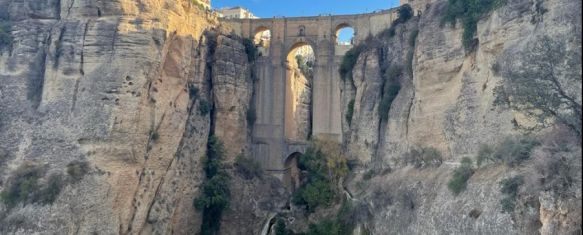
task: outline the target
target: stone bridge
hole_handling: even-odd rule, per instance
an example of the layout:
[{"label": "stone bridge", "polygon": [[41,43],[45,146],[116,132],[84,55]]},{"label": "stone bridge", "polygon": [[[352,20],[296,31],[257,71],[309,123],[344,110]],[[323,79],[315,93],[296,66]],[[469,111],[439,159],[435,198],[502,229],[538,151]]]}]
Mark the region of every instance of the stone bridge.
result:
[{"label": "stone bridge", "polygon": [[[231,28],[234,33],[244,38],[257,40],[259,33],[270,31],[270,39],[268,45],[261,45],[261,56],[257,59],[254,73],[257,79],[254,103],[256,108],[257,118],[253,131],[253,152],[255,159],[263,164],[264,169],[283,179],[297,161],[294,156],[305,153],[308,138],[322,138],[342,141],[341,80],[338,70],[343,56],[353,45],[338,45],[337,40],[338,30],[350,26],[355,32],[353,40],[354,44],[364,41],[369,35],[375,35],[388,28],[397,16],[395,9],[366,14],[346,15],[331,15],[308,17],[253,19],[233,19],[222,22]],[[315,59],[311,77],[307,78],[292,71],[298,67],[290,61],[295,61],[292,51],[306,44],[313,49]],[[294,77],[308,82],[294,82]]]}]

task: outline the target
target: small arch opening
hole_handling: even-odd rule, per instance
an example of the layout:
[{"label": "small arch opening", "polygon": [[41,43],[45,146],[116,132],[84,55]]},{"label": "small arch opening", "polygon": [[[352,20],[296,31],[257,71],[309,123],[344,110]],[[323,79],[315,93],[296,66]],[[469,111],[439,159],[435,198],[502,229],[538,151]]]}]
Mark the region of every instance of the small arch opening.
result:
[{"label": "small arch opening", "polygon": [[353,45],[355,44],[354,39],[356,35],[354,28],[347,24],[341,24],[336,28],[336,32],[335,33],[337,45]]},{"label": "small arch opening", "polygon": [[284,165],[284,179],[283,177],[285,187],[291,192],[294,192],[301,187],[301,181],[299,165],[299,158],[300,158],[302,154],[298,152],[295,152],[286,158]]},{"label": "small arch opening", "polygon": [[266,55],[269,49],[271,41],[271,31],[266,27],[262,26],[258,28],[255,31],[253,38],[253,42],[258,49],[260,53],[260,55]]}]

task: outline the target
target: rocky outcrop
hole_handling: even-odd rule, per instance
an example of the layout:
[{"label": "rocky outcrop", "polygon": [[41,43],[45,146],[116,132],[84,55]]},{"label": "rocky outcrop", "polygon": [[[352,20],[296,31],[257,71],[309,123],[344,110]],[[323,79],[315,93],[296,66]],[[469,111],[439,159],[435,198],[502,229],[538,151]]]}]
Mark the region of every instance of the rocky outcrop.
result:
[{"label": "rocky outcrop", "polygon": [[[380,35],[380,45],[375,45],[361,53],[353,72],[353,89],[344,89],[344,107],[354,98],[355,106],[347,146],[348,153],[363,163],[373,162],[362,171],[377,175],[371,181],[361,180],[359,174],[347,184],[355,197],[368,202],[374,217],[367,226],[375,234],[422,234],[433,233],[456,234],[480,233],[505,234],[528,234],[538,232],[542,234],[578,233],[581,216],[565,207],[580,208],[580,194],[574,193],[567,197],[551,196],[543,189],[521,194],[522,204],[516,214],[500,212],[500,183],[502,179],[517,175],[535,164],[532,160],[517,168],[494,166],[479,169],[471,178],[465,192],[455,197],[448,189],[447,184],[453,170],[464,156],[474,158],[481,144],[494,145],[505,136],[522,134],[531,121],[521,114],[494,104],[496,97],[495,88],[503,79],[497,71],[496,63],[509,64],[507,54],[519,53],[527,49],[536,38],[545,35],[565,43],[572,50],[582,50],[573,42],[580,42],[581,14],[574,10],[581,6],[580,2],[556,0],[540,2],[526,1],[511,1],[478,22],[476,51],[466,51],[461,42],[463,27],[444,26],[440,23],[447,1],[434,2],[421,16],[395,27],[395,36]],[[400,78],[401,90],[391,105],[388,121],[382,121],[377,111],[381,89],[379,84],[381,72],[395,64],[409,66],[405,54],[413,48],[412,75],[405,71]],[[408,151],[420,147],[432,147],[441,153],[444,162],[439,167],[419,169],[407,164]],[[567,159],[577,159],[580,144],[574,147]],[[581,188],[581,180],[574,180],[569,190],[576,191]],[[417,29],[418,35],[413,46],[409,36]],[[573,93],[573,97],[581,97],[581,93]],[[375,56],[380,49],[384,56]],[[376,170],[382,164],[386,170]],[[574,167],[580,169],[580,164]]]}]

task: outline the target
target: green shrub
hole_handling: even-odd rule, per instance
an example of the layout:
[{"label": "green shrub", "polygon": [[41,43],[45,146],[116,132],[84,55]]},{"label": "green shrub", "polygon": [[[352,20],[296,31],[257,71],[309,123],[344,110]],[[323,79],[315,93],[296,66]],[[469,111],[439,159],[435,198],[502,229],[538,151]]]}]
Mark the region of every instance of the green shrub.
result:
[{"label": "green shrub", "polygon": [[364,50],[364,46],[360,45],[356,45],[347,52],[344,56],[340,65],[339,72],[342,79],[345,80],[348,78],[352,78],[352,71],[357,62],[358,58],[363,51]]},{"label": "green shrub", "polygon": [[201,116],[205,116],[209,114],[211,110],[211,105],[209,101],[205,100],[200,100],[199,107],[198,109]]},{"label": "green shrub", "polygon": [[412,165],[417,168],[434,167],[438,167],[442,164],[443,160],[442,154],[437,149],[430,147],[425,147],[421,148],[412,148],[405,156],[405,162],[410,165]]},{"label": "green shrub", "polygon": [[286,230],[286,225],[283,219],[281,218],[277,218],[276,223],[274,228],[275,234],[276,235],[290,235],[292,234],[287,228]]},{"label": "green shrub", "polygon": [[43,173],[41,168],[37,166],[30,164],[24,164],[14,171],[3,191],[0,193],[0,197],[5,205],[9,208],[15,207],[18,203],[23,203],[25,204],[34,202],[37,195],[37,191],[39,187],[39,179],[42,177]]},{"label": "green shrub", "polygon": [[152,142],[157,142],[159,140],[160,136],[157,130],[156,129],[152,129],[150,132],[150,138]]},{"label": "green shrub", "polygon": [[206,235],[217,234],[220,228],[220,221],[224,210],[229,207],[230,197],[230,191],[228,186],[229,182],[229,177],[223,166],[222,159],[224,155],[224,147],[222,142],[215,136],[210,136],[207,146],[207,155],[203,167],[205,172],[206,178],[201,187],[201,194],[194,201],[194,207],[202,212],[201,234]]},{"label": "green shrub", "polygon": [[87,174],[89,170],[89,166],[87,162],[83,161],[73,161],[67,165],[67,169],[66,169],[68,174],[74,182],[78,182],[79,181]]},{"label": "green shrub", "polygon": [[244,155],[239,155],[236,159],[235,163],[235,167],[237,171],[242,177],[246,179],[261,178],[263,174],[263,171],[260,164],[256,161],[248,157],[242,156]]},{"label": "green shrub", "polygon": [[403,4],[405,5],[401,5],[397,10],[397,14],[398,16],[396,20],[396,21],[400,23],[404,23],[406,22],[413,17],[413,10],[410,4]]},{"label": "green shrub", "polygon": [[17,169],[10,178],[7,185],[0,194],[0,198],[7,208],[12,208],[20,203],[26,204],[33,203],[50,204],[54,202],[60,193],[61,190],[65,183],[61,174],[56,173],[49,176],[45,183],[40,183],[45,171],[41,167],[31,164],[24,164]]},{"label": "green shrub", "polygon": [[518,194],[519,187],[524,184],[524,178],[521,176],[516,176],[509,178],[505,179],[500,182],[501,189],[500,191],[505,194],[513,196],[517,196]]},{"label": "green shrub", "polygon": [[495,149],[493,148],[489,145],[481,145],[477,155],[476,158],[476,163],[479,168],[482,164],[483,163],[496,160],[495,155]]},{"label": "green shrub", "polygon": [[518,137],[508,137],[503,140],[497,147],[495,154],[496,158],[502,161],[509,166],[512,167],[516,166],[520,164],[524,161],[529,159],[532,152],[534,148],[540,144],[538,141],[532,138],[524,136]]},{"label": "green shrub", "polygon": [[354,109],[355,101],[353,98],[348,104],[347,113],[345,114],[346,122],[347,120],[349,127],[351,124],[354,112]]},{"label": "green shrub", "polygon": [[476,44],[474,38],[477,28],[477,24],[480,18],[506,3],[506,0],[448,0],[448,4],[444,15],[442,19],[442,23],[449,23],[455,26],[456,21],[459,19],[463,23],[464,30],[462,38],[463,44],[467,51],[474,51]]},{"label": "green shrub", "polygon": [[451,178],[448,183],[448,188],[456,195],[457,195],[466,189],[467,185],[467,182],[473,174],[474,172],[472,160],[466,157],[462,159],[460,166],[455,169]]},{"label": "green shrub", "polygon": [[499,190],[506,196],[499,202],[501,203],[502,211],[508,213],[513,212],[515,207],[516,202],[520,186],[524,185],[524,177],[520,176],[516,176],[509,178],[505,179],[500,182],[501,189]]},{"label": "green shrub", "polygon": [[50,204],[54,202],[57,198],[60,193],[62,188],[63,188],[64,184],[63,176],[60,174],[53,174],[51,175],[50,175],[47,181],[45,186],[43,187],[38,195],[37,201],[43,204]]},{"label": "green shrub", "polygon": [[303,186],[297,191],[294,194],[292,199],[294,204],[301,205],[306,205],[308,212],[314,212],[316,208],[321,206],[326,207],[330,206],[336,198],[336,193],[332,183],[324,179],[317,179]]},{"label": "green shrub", "polygon": [[313,143],[307,150],[305,154],[300,157],[298,166],[302,171],[306,172],[306,178],[305,183],[296,191],[292,197],[292,202],[297,205],[302,205],[306,206],[308,212],[314,212],[317,207],[328,207],[339,198],[339,193],[336,187],[337,181],[349,171],[345,157],[341,155],[341,148],[337,145],[323,141]]},{"label": "green shrub", "polygon": [[309,225],[309,229],[307,233],[307,235],[340,235],[341,233],[341,225],[336,221],[329,219],[325,219],[323,220],[317,224],[311,224]]},{"label": "green shrub", "polygon": [[506,213],[510,213],[514,211],[516,202],[516,199],[509,197],[504,197],[500,202],[502,209],[502,211]]}]

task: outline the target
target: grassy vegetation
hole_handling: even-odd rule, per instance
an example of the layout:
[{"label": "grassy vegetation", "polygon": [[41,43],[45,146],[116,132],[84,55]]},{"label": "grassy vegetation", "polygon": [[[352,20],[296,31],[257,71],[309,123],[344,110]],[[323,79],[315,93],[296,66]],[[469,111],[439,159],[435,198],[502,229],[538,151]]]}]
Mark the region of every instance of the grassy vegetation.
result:
[{"label": "grassy vegetation", "polygon": [[463,44],[467,51],[473,51],[477,44],[474,39],[477,29],[477,24],[480,18],[506,3],[506,0],[448,0],[448,4],[444,15],[442,19],[442,23],[449,23],[455,26],[457,20],[460,20],[463,25],[464,29],[462,38]]},{"label": "grassy vegetation", "polygon": [[306,183],[301,186],[292,196],[292,202],[297,205],[305,205],[308,212],[314,212],[317,207],[327,207],[333,204],[339,197],[339,192],[335,185],[339,179],[347,174],[349,170],[346,159],[341,153],[341,148],[338,143],[318,141],[311,145],[303,156],[299,160],[299,168],[307,173]]},{"label": "grassy vegetation", "polygon": [[349,126],[351,125],[352,120],[354,112],[354,109],[355,101],[353,98],[348,104],[348,106],[347,111],[345,115],[346,121],[347,121]]},{"label": "grassy vegetation", "polygon": [[461,160],[461,164],[455,169],[452,177],[448,183],[448,187],[456,196],[467,188],[467,182],[474,173],[473,162],[471,158],[466,157]]},{"label": "grassy vegetation", "polygon": [[207,149],[207,155],[204,164],[204,170],[206,178],[201,187],[201,195],[194,200],[194,204],[195,208],[201,211],[203,216],[201,227],[201,234],[206,235],[211,235],[218,234],[220,227],[220,223],[223,212],[229,206],[230,198],[230,191],[228,185],[230,178],[225,170],[222,162],[224,155],[224,147],[222,142],[215,136],[210,136],[209,139]]}]

